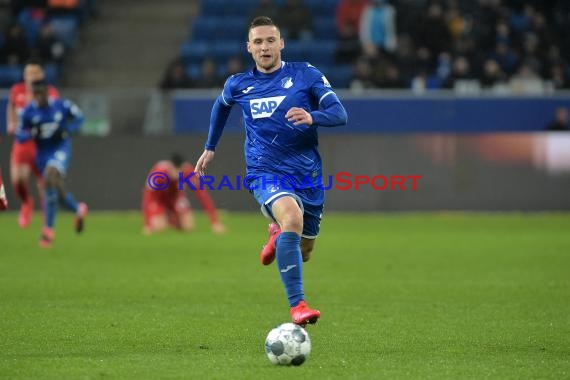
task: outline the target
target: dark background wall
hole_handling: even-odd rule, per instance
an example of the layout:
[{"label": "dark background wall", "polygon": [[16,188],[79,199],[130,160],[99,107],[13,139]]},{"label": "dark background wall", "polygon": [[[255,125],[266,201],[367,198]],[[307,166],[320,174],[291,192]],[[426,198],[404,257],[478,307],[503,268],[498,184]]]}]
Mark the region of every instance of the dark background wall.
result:
[{"label": "dark background wall", "polygon": [[[324,131],[321,135],[321,153],[324,159],[326,174],[334,175],[339,172],[370,176],[379,175],[421,175],[415,191],[411,190],[411,182],[407,182],[405,190],[375,190],[365,185],[359,190],[327,190],[327,210],[384,211],[448,210],[570,210],[570,135],[562,133],[482,134],[396,134],[331,135]],[[152,163],[169,157],[173,151],[180,152],[194,164],[203,149],[205,135],[184,135],[173,137],[141,137],[75,138],[73,157],[67,181],[70,190],[96,210],[119,210],[139,208],[142,190]],[[244,175],[243,152],[243,137],[234,133],[223,136],[217,151],[215,160],[207,169],[213,177]],[[227,189],[210,192],[219,207],[231,210],[256,210],[258,206],[246,190],[232,191]],[[0,161],[6,182],[8,178],[8,167],[11,139],[4,137],[0,144]],[[11,188],[7,186],[9,199],[16,203]]]}]

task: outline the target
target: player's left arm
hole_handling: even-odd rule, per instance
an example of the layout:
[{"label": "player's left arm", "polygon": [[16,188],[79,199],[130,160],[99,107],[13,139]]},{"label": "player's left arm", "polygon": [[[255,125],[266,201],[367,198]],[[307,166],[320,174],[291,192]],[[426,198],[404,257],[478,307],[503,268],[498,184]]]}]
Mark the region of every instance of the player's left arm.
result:
[{"label": "player's left arm", "polygon": [[7,104],[6,114],[7,120],[7,134],[16,134],[18,125],[18,117],[15,105],[15,87],[11,87],[10,93]]},{"label": "player's left arm", "polygon": [[24,110],[20,117],[19,123],[14,132],[15,137],[18,142],[23,142],[28,141],[34,139],[38,136],[39,132],[39,128],[33,124],[31,119],[28,115],[28,111]]},{"label": "player's left arm", "polygon": [[311,84],[311,93],[318,101],[319,109],[314,111],[309,112],[299,107],[293,107],[286,113],[285,117],[296,126],[302,124],[326,127],[334,127],[346,125],[348,117],[344,107],[334,92],[325,76],[312,66],[308,67],[309,73],[308,77]]},{"label": "player's left arm", "polygon": [[82,112],[79,107],[69,100],[66,100],[62,103],[65,110],[66,116],[65,132],[73,134],[79,130],[82,125],[84,121],[84,117]]}]

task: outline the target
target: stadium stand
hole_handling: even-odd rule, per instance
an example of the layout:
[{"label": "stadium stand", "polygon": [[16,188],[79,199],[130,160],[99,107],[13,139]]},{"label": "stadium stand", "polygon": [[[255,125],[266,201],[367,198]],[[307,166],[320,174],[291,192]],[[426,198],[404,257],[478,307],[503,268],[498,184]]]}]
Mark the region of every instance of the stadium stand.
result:
[{"label": "stadium stand", "polygon": [[[510,86],[512,81],[535,80],[545,81],[556,89],[570,89],[570,3],[552,0],[481,0],[477,2],[466,0],[417,1],[401,0],[370,0],[367,4],[380,14],[383,6],[390,4],[395,11],[397,47],[392,51],[364,46],[361,54],[345,57],[339,55],[339,45],[346,42],[347,35],[341,33],[336,22],[342,3],[353,3],[348,0],[303,0],[302,4],[310,10],[312,17],[312,38],[287,39],[283,56],[284,60],[304,60],[319,66],[336,88],[359,88],[360,82],[354,68],[365,59],[371,68],[368,82],[372,88],[390,88],[397,87],[424,90],[445,88],[458,89],[477,89]],[[224,66],[230,57],[238,55],[246,62],[251,62],[244,47],[247,24],[258,6],[264,3],[265,9],[281,9],[287,0],[264,1],[200,0],[200,14],[190,24],[190,35],[181,47],[178,60],[186,66],[188,76],[196,79],[200,72],[197,68],[205,58],[214,58],[220,67],[220,73],[225,74]],[[279,23],[279,11],[276,18]]]},{"label": "stadium stand", "polygon": [[[76,47],[79,32],[84,23],[93,13],[96,7],[97,0],[51,1],[29,1],[22,0],[9,2],[10,15],[6,21],[8,25],[0,25],[0,79],[0,88],[8,88],[13,84],[21,80],[21,76],[23,65],[28,58],[37,58],[44,62],[47,79],[50,83],[57,84],[64,66],[67,55]],[[15,48],[9,47],[11,36],[17,38],[20,29],[25,39],[16,39],[12,43]],[[9,7],[5,4],[5,8]]]}]

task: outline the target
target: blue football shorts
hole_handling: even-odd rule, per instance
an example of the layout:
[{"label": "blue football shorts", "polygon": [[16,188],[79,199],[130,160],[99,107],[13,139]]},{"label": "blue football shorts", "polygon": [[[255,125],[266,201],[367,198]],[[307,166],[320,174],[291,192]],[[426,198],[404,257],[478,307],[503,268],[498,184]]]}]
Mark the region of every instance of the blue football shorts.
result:
[{"label": "blue football shorts", "polygon": [[285,196],[290,196],[294,198],[303,212],[303,225],[302,238],[314,239],[318,236],[320,229],[320,224],[324,208],[324,190],[318,186],[300,189],[288,185],[271,179],[273,175],[268,176],[260,176],[248,181],[248,187],[258,203],[260,204],[262,214],[266,216],[269,220],[275,221],[272,212],[272,205],[278,199]]},{"label": "blue football shorts", "polygon": [[69,166],[70,158],[72,153],[67,149],[62,148],[43,152],[39,150],[37,158],[37,166],[39,171],[44,175],[47,167],[50,166],[55,167],[60,173],[63,177],[65,175]]}]

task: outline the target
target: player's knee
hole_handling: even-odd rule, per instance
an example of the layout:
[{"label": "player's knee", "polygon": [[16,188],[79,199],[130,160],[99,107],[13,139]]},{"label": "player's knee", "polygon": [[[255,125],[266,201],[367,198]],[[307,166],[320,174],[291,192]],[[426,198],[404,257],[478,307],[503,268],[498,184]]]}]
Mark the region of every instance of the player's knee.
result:
[{"label": "player's knee", "polygon": [[168,228],[168,224],[165,218],[159,217],[155,217],[151,219],[151,221],[150,226],[153,232],[160,232],[164,231]]},{"label": "player's knee", "polygon": [[184,232],[189,233],[194,231],[194,225],[187,225],[183,224],[180,226],[180,230]]},{"label": "player's knee", "polygon": [[51,187],[56,186],[56,185],[58,181],[59,173],[57,169],[53,167],[48,167],[45,172],[44,181],[46,187]]},{"label": "player's knee", "polygon": [[298,217],[295,215],[288,215],[281,219],[281,229],[284,231],[294,231],[299,233],[302,231],[303,225],[303,221],[302,217]]}]

